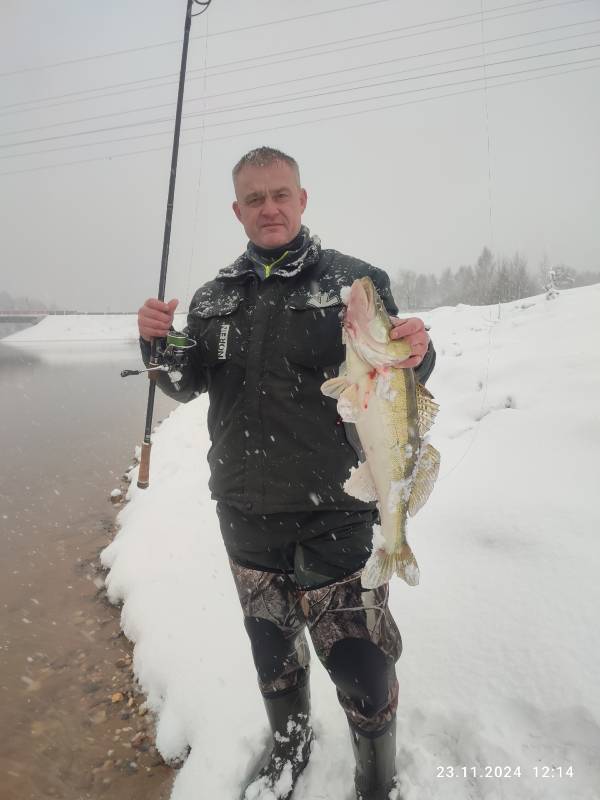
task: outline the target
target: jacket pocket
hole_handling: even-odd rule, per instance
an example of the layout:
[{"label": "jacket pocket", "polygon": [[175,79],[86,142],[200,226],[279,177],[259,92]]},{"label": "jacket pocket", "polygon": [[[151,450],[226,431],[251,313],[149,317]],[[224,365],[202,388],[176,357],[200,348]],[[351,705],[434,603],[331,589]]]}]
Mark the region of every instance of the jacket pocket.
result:
[{"label": "jacket pocket", "polygon": [[283,335],[280,340],[283,355],[291,362],[305,367],[316,368],[338,365],[344,360],[344,347],[342,343],[342,314],[344,307],[339,296],[333,293],[320,293],[315,295],[306,293],[293,295],[287,299],[284,308]]},{"label": "jacket pocket", "polygon": [[192,321],[192,325],[202,356],[203,363],[210,367],[214,367],[229,361],[243,361],[247,343],[247,324],[242,307],[242,298],[236,295],[232,295],[206,299],[193,308],[190,314]]}]

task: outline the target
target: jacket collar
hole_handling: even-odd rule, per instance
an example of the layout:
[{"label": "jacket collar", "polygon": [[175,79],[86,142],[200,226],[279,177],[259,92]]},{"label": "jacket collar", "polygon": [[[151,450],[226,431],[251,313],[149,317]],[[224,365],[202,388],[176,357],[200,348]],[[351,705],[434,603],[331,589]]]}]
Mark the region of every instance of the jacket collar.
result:
[{"label": "jacket collar", "polygon": [[[302,225],[301,232],[303,236],[301,245],[293,251],[287,251],[271,264],[272,268],[270,275],[276,275],[287,278],[296,275],[308,267],[318,262],[321,255],[321,246],[320,239],[316,236],[311,236],[308,228]],[[262,269],[273,260],[258,251],[251,241],[249,242],[246,251],[241,255],[229,266],[219,271],[217,279],[233,279],[250,274],[256,274],[257,267]]]}]

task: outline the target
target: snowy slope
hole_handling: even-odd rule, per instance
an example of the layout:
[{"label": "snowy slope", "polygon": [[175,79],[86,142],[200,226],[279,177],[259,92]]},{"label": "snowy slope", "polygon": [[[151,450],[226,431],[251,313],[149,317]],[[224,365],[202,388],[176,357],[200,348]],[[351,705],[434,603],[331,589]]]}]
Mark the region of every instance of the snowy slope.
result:
[{"label": "snowy slope", "polygon": [[[441,474],[431,499],[409,526],[409,538],[421,569],[421,584],[414,589],[395,579],[391,587],[391,605],[405,642],[398,668],[400,691],[397,763],[405,800],[496,800],[592,800],[600,798],[600,628],[596,622],[600,603],[600,483],[597,464],[600,441],[600,359],[598,352],[600,285],[562,292],[554,302],[538,297],[497,307],[442,308],[426,314],[439,358],[429,385],[442,407],[431,438],[442,454]],[[249,762],[260,750],[268,732],[235,592],[207,488],[205,397],[176,410],[155,434],[150,488],[143,493],[132,486],[129,505],[120,513],[121,531],[103,554],[111,600],[124,602],[122,622],[126,635],[135,641],[135,670],[158,716],[158,747],[167,758],[192,750],[174,785],[172,800],[236,797]],[[352,798],[352,758],[346,724],[327,674],[313,656],[314,717],[318,736],[311,762],[294,795],[297,800]],[[472,777],[488,768],[520,767],[520,777]],[[571,767],[574,777],[545,777],[544,767]],[[456,777],[438,777],[441,766],[455,768]]]}]

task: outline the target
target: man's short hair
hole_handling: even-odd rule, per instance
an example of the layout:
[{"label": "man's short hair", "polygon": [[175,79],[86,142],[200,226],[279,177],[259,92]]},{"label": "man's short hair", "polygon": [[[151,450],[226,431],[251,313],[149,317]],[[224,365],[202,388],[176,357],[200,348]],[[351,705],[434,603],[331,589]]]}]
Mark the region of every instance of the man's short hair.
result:
[{"label": "man's short hair", "polygon": [[289,165],[293,170],[297,180],[298,186],[300,186],[300,176],[298,163],[294,158],[277,149],[265,146],[261,146],[250,151],[243,156],[234,167],[232,171],[232,176],[234,184],[239,173],[244,166],[253,166],[260,167],[267,166],[276,162],[283,162]]}]

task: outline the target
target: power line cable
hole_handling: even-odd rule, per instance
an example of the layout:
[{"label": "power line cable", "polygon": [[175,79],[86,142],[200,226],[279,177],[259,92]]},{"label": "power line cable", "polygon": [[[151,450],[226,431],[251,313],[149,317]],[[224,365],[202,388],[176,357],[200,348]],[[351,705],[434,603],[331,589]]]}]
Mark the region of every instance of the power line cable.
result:
[{"label": "power line cable", "polygon": [[[405,102],[388,104],[374,108],[351,112],[346,112],[326,117],[291,122],[276,126],[249,131],[244,131],[206,139],[207,143],[263,133],[320,122],[325,122],[338,119],[351,117],[374,112],[389,110],[403,106],[418,104],[432,100],[461,95],[482,91],[482,86],[469,89],[446,93],[429,98],[422,98]],[[593,65],[554,73],[498,83],[493,85],[488,85],[488,89],[497,88],[525,82],[577,72],[600,68],[600,64]],[[186,145],[198,144],[197,139],[186,143]],[[331,106],[323,106],[320,108],[326,108]]]},{"label": "power line cable", "polygon": [[[287,128],[332,121],[338,119],[359,116],[432,101],[482,91],[481,86],[467,89],[404,102],[388,104],[383,106],[322,117],[317,117],[249,131],[243,131],[205,139],[205,143],[222,141],[243,136],[253,136],[257,134],[268,133]],[[14,175],[73,166],[101,161],[108,161],[162,151],[169,148],[165,146],[160,146],[113,154],[97,156],[68,162],[60,162],[27,168],[2,172],[0,176]],[[585,71],[599,68],[600,64],[594,64],[589,66],[570,69],[544,75],[535,76],[502,82],[488,86],[488,90]],[[181,147],[187,147],[199,144],[201,140],[191,140],[183,143]]]},{"label": "power line cable", "polygon": [[[50,64],[43,64],[33,67],[24,67],[6,72],[0,72],[0,78],[6,78],[16,75],[21,75],[27,72],[40,72],[46,69],[52,69],[56,67],[65,67],[106,58],[112,58],[133,53],[139,53],[164,47],[181,44],[181,39],[171,39],[164,42],[158,42],[137,47],[127,47],[121,50],[112,50],[107,53],[98,53],[92,56],[83,56],[54,62]],[[286,17],[282,19],[270,20],[266,22],[259,22],[253,25],[246,25],[240,28],[231,28],[221,31],[216,31],[209,35],[212,37],[269,27],[273,25],[280,25],[287,22],[295,22],[312,17],[319,17],[325,14],[335,14],[341,11],[348,11],[366,6],[373,6],[391,2],[391,0],[370,0],[370,2],[358,3],[352,6],[343,6],[339,8],[331,8],[324,11],[314,11],[309,14],[301,14],[295,17]],[[190,40],[202,39],[202,36],[191,36]],[[201,11],[197,14],[191,14],[194,18],[205,11]],[[533,2],[543,2],[543,0],[529,0]]]},{"label": "power line cable", "polygon": [[[468,66],[400,78],[391,78],[387,80],[379,80],[359,86],[353,85],[347,88],[337,88],[341,86],[347,86],[348,81],[340,83],[322,87],[317,92],[308,90],[309,93],[280,95],[262,100],[209,110],[204,113],[208,115],[227,113],[232,111],[247,110],[285,102],[310,99],[335,94],[359,91],[384,85],[409,81],[415,81],[472,70],[481,69],[481,65]],[[487,67],[498,66],[522,61],[585,50],[600,47],[600,43],[596,43],[572,48],[551,51],[492,62],[488,62]],[[198,116],[204,112],[191,112],[186,115],[189,119]],[[391,74],[403,74],[414,70],[410,69]],[[388,74],[379,77],[388,78]],[[364,77],[363,81],[372,79]]]},{"label": "power line cable", "polygon": [[208,9],[210,5],[212,0],[194,0],[194,3],[202,7],[201,10],[195,13],[191,13],[191,17],[197,17],[205,13]]},{"label": "power line cable", "polygon": [[[397,35],[372,42],[358,42],[363,39],[395,33],[416,27],[422,27],[436,24],[445,20],[440,20],[371,33],[293,49],[216,64],[209,69],[219,69],[225,66],[230,66],[235,68],[212,73],[208,77],[217,77],[242,71],[248,71],[248,63],[284,55],[284,58],[259,64],[256,68],[274,66],[296,60],[329,55],[361,47],[367,47],[427,34],[441,32],[480,23],[477,16],[475,19],[453,25],[401,35]],[[51,97],[8,104],[0,107],[3,116],[9,113],[25,113],[29,111],[54,107],[72,102],[80,102],[99,99],[106,96],[115,96],[135,91],[141,91],[173,85],[174,80],[152,86],[140,86],[140,84],[176,77],[176,72],[165,75],[114,84],[93,89],[81,90]],[[489,18],[487,22],[563,6],[567,6],[591,0],[557,0],[559,1],[538,8],[515,11]],[[118,89],[126,86],[137,87],[126,90],[108,93],[87,98],[74,99],[79,95],[111,89]],[[57,99],[66,101],[49,106],[37,106],[16,111],[23,106],[41,102],[45,103]],[[514,8],[516,4],[490,9],[490,13],[499,10]],[[331,49],[333,45],[351,43],[344,47]],[[318,48],[328,48],[321,53],[312,52]],[[307,54],[289,57],[289,53],[303,53]],[[196,72],[202,69],[188,70],[188,76]],[[201,79],[199,77],[187,77],[187,80]],[[464,15],[460,15],[450,19],[462,19]],[[546,0],[535,0],[535,2],[543,2]],[[64,98],[73,98],[70,102]]]},{"label": "power line cable", "polygon": [[[243,92],[250,92],[273,87],[371,68],[423,57],[443,52],[448,52],[480,45],[480,42],[398,57],[345,68],[272,82],[242,89],[237,88],[213,94],[187,98],[187,104],[200,100],[205,101]],[[162,103],[130,109],[57,122],[8,131],[0,132],[0,136],[15,135],[71,125],[119,116],[172,107],[172,103]],[[509,48],[489,52],[488,55],[498,55],[515,51],[597,34],[600,30],[593,30],[524,44]],[[476,54],[409,68],[407,72],[455,63],[467,60],[482,58],[480,53]],[[537,33],[572,27],[582,23],[572,23],[567,25],[544,29],[528,33],[521,33],[489,40],[485,44],[491,44]],[[366,77],[354,79],[363,81],[371,79]],[[588,22],[600,22],[599,17]],[[352,81],[347,81],[336,85],[344,85]],[[312,90],[297,90],[304,93]]]},{"label": "power line cable", "polygon": [[[246,26],[219,32],[213,35],[219,35],[240,32],[262,27],[268,24],[278,24],[276,23],[260,23],[258,24]],[[516,7],[522,7],[528,5],[534,5],[537,3],[544,2],[547,0],[525,0],[524,2],[516,3],[508,6],[504,6],[489,10],[490,12],[507,8]],[[452,17],[444,18],[438,21],[445,21],[465,18],[478,12],[470,12],[470,13]],[[318,12],[294,18],[290,18],[291,21],[302,19],[309,16],[316,16],[323,13],[330,13],[326,11],[324,12]],[[430,24],[434,23],[416,23],[405,28],[406,29]],[[368,3],[363,5],[369,5]]]},{"label": "power line cable", "polygon": [[[181,40],[177,39],[131,48],[127,48],[94,55],[64,60],[42,65],[21,68],[16,70],[0,73],[0,78],[65,66],[73,65],[101,59],[109,58],[126,54],[142,52],[154,49],[181,44]],[[331,14],[368,6],[391,2],[391,0],[371,0],[367,2],[363,2],[354,5],[319,11],[282,19],[214,32],[209,38],[286,23],[298,21],[309,18]],[[193,36],[190,40],[198,40],[206,37],[200,36]],[[530,2],[543,2],[543,0],[530,0]]]},{"label": "power line cable", "polygon": [[[366,98],[330,102],[325,105],[310,106],[305,108],[276,112],[276,116],[282,117],[312,111],[332,108],[359,103],[371,102],[396,96],[428,91],[479,82],[484,79],[480,77],[425,87],[421,87],[378,95]],[[0,156],[1,161],[12,158],[46,154],[56,152],[69,151],[86,147],[92,147],[118,143],[158,136],[167,135],[170,131],[149,133],[126,137],[119,137],[115,139],[108,139],[100,141],[47,149],[28,153]],[[582,64],[600,60],[600,55],[599,57],[536,67],[495,75],[494,79],[522,74],[565,66]],[[248,117],[240,119],[197,125],[182,129],[183,133],[204,128],[213,128],[248,122],[253,122],[263,117]]]},{"label": "power line cable", "polygon": [[[293,102],[297,100],[307,100],[334,94],[339,94],[358,91],[396,83],[426,79],[482,68],[478,65],[474,65],[415,76],[378,81],[358,87],[337,88],[305,94],[300,97],[286,95],[246,104],[239,104],[227,107],[188,113],[184,118],[189,119],[199,116],[203,117],[226,113],[233,111],[251,110],[285,102]],[[146,121],[126,123],[119,125],[96,129],[27,140],[21,142],[0,144],[0,149],[4,149],[84,136],[149,125],[166,123],[172,121],[172,117],[164,117]],[[600,47],[600,43],[508,59],[488,63],[487,67],[494,67],[522,61],[575,52]],[[165,135],[162,133],[151,133],[146,136]],[[86,145],[70,145],[67,149]],[[142,135],[128,138],[143,138]],[[535,69],[543,69],[546,67],[542,66]],[[29,154],[15,154],[24,156]],[[14,156],[1,156],[5,158]]]},{"label": "power line cable", "polygon": [[[425,35],[479,24],[479,11],[466,15],[461,15],[425,23],[403,26],[373,33],[359,35],[329,42],[309,45],[266,55],[253,56],[228,62],[222,62],[214,68],[232,66],[236,69],[223,70],[208,77],[215,77],[247,70],[249,64],[268,57],[284,55],[284,58],[257,65],[257,67],[269,67],[301,59],[324,56],[356,49],[360,47],[369,47]],[[591,0],[560,0],[542,7],[514,11],[489,18],[485,21],[490,21],[537,12],[556,7],[568,6]],[[462,19],[466,16],[475,15],[475,19],[422,31],[413,31],[417,27],[425,27],[443,22]],[[374,41],[363,42],[364,39],[371,39],[376,36],[387,36]],[[515,8],[514,4],[493,10],[501,10]],[[332,45],[347,44],[347,46],[332,49]],[[287,57],[291,53],[306,54]],[[313,52],[320,47],[324,52]],[[402,33],[410,29],[412,33]],[[192,74],[200,70],[191,70]],[[389,37],[390,32],[395,35]]]}]

